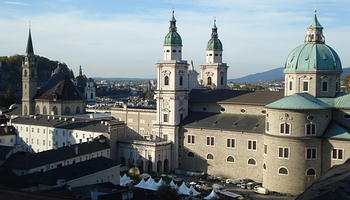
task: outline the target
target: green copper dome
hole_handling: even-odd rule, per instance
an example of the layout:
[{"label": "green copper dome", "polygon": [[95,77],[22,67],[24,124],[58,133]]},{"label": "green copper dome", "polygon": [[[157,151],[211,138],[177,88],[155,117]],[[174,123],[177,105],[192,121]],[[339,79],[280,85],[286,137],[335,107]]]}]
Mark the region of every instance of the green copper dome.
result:
[{"label": "green copper dome", "polygon": [[218,38],[217,28],[216,23],[216,19],[214,19],[214,25],[212,29],[211,39],[208,41],[206,50],[212,51],[216,50],[221,51],[223,50],[223,46],[221,42]]},{"label": "green copper dome", "polygon": [[207,48],[205,49],[210,50],[217,50],[221,51],[223,50],[223,46],[221,42],[218,38],[212,38],[208,41],[207,46]]},{"label": "green copper dome", "polygon": [[170,21],[169,33],[165,36],[164,42],[164,46],[171,46],[173,45],[182,46],[182,41],[181,36],[177,33],[176,20],[174,16],[174,11],[172,11],[172,17]]},{"label": "green copper dome", "polygon": [[295,48],[288,56],[285,65],[285,72],[310,72],[314,71],[337,72],[342,72],[342,67],[340,59],[337,53],[329,46],[325,44],[325,40],[323,34],[323,28],[319,22],[316,15],[316,10],[311,24],[308,28],[307,34],[305,38],[305,43]]},{"label": "green copper dome", "polygon": [[342,72],[342,67],[340,59],[336,52],[329,46],[325,44],[320,44],[306,43],[308,44],[303,44],[295,48],[288,56],[285,65],[285,71],[314,71],[329,71]]},{"label": "green copper dome", "polygon": [[176,31],[174,32],[175,31],[170,31],[165,37],[164,42],[164,46],[166,46],[177,45],[182,46],[182,41],[181,37]]}]

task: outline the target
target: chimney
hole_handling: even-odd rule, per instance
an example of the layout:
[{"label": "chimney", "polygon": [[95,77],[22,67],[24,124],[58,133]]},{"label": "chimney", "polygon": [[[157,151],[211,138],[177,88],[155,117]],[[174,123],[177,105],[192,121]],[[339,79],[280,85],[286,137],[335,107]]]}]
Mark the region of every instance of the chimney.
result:
[{"label": "chimney", "polygon": [[79,154],[79,150],[78,145],[75,145],[74,148],[75,154],[78,155]]}]

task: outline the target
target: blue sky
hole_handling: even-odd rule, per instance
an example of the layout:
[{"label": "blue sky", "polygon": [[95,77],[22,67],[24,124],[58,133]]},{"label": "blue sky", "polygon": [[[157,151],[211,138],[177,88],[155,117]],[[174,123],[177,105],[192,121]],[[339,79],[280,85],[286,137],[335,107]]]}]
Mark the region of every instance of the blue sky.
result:
[{"label": "blue sky", "polygon": [[174,8],[178,26],[178,30],[183,40],[183,59],[192,60],[198,69],[200,64],[205,63],[205,46],[209,39],[214,15],[217,19],[219,36],[224,46],[224,61],[230,66],[228,76],[232,78],[263,71],[277,67],[282,67],[289,52],[298,45],[302,43],[306,32],[306,27],[310,24],[315,7],[318,11],[318,18],[323,26],[327,44],[333,47],[342,59],[343,67],[350,67],[350,0],[344,0],[199,0],[72,0],[0,0],[0,55],[9,55],[20,54],[24,52],[27,38],[29,21],[31,21],[35,53],[56,60],[67,63],[77,74],[79,65],[83,65],[83,70],[88,76],[101,77],[139,77],[152,78],[156,77],[156,70],[155,63],[162,58],[162,41],[168,30],[171,9]]}]

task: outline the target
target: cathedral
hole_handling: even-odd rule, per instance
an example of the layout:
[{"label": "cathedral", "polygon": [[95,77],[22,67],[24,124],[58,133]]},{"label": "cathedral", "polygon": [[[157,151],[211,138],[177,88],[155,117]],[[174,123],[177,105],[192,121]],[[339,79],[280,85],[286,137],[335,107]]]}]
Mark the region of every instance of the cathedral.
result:
[{"label": "cathedral", "polygon": [[[322,26],[318,20],[315,12],[311,23],[308,27],[304,43],[294,49],[287,57],[284,70],[285,80],[284,92],[232,90],[227,88],[227,75],[228,65],[223,62],[223,43],[219,40],[218,28],[215,20],[211,32],[211,36],[206,47],[206,62],[200,65],[200,74],[196,71],[193,65],[182,59],[183,42],[176,25],[176,20],[173,13],[170,22],[169,32],[165,36],[163,48],[163,60],[156,62],[157,74],[157,88],[155,92],[156,109],[118,107],[87,109],[91,112],[110,112],[113,117],[126,123],[125,130],[117,133],[111,145],[116,151],[110,155],[126,169],[136,166],[143,172],[198,174],[206,174],[230,178],[246,178],[255,180],[271,191],[296,195],[302,192],[330,168],[335,165],[343,163],[350,157],[350,94],[340,92],[340,76],[342,72],[341,61],[335,50],[326,44]],[[33,114],[56,114],[85,112],[84,100],[73,87],[73,83],[62,75],[53,75],[48,84],[37,90],[37,65],[32,47],[31,36],[29,34],[27,53],[23,66],[23,88],[22,111],[24,115]]]},{"label": "cathedral", "polygon": [[253,179],[272,191],[293,194],[300,194],[331,167],[342,163],[350,157],[350,103],[350,94],[340,92],[340,77],[342,70],[340,58],[332,48],[326,44],[322,26],[318,20],[315,12],[311,23],[308,27],[304,43],[292,50],[285,61],[285,92],[228,90],[227,85],[227,75],[228,65],[223,62],[223,45],[218,36],[218,28],[215,21],[206,49],[206,62],[200,66],[200,73],[196,72],[193,66],[181,58],[183,45],[181,37],[177,30],[174,13],[170,21],[169,31],[165,36],[163,48],[163,59],[156,63],[157,71],[156,110],[128,108],[113,108],[109,110],[115,118],[127,123],[127,130],[118,143],[119,147],[118,158],[122,165],[139,167],[143,171],[167,172],[171,171],[190,174],[208,174],[223,177]]},{"label": "cathedral", "polygon": [[84,99],[74,85],[69,75],[63,72],[62,66],[58,65],[48,82],[42,86],[38,85],[38,64],[37,58],[34,52],[31,33],[29,29],[29,33],[25,57],[25,59],[22,64],[22,115],[29,115],[39,114],[48,115],[59,115],[83,113],[85,112],[85,103]]}]

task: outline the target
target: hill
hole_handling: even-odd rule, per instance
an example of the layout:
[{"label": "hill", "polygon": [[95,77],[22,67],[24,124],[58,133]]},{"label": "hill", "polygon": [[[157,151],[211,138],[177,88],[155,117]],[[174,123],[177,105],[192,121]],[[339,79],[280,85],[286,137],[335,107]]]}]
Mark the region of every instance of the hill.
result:
[{"label": "hill", "polygon": [[[24,55],[16,55],[12,56],[6,56],[0,57],[0,94],[4,94],[10,87],[13,90],[17,97],[21,96],[22,86],[22,72],[21,68],[22,66],[22,62],[24,59]],[[39,86],[44,84],[50,78],[53,71],[59,64],[63,66],[65,71],[69,73],[74,77],[73,72],[68,68],[66,64],[63,64],[57,61],[53,61],[47,58],[38,56],[38,66]]]},{"label": "hill", "polygon": [[[250,82],[254,83],[255,82],[273,81],[276,80],[283,80],[284,78],[283,72],[284,68],[274,68],[276,69],[269,70],[267,71],[254,74],[252,74],[239,78],[234,79],[230,79],[227,81],[239,83]],[[341,78],[342,79],[344,79],[347,74],[350,74],[350,67],[346,68],[343,68],[343,72]]]}]

